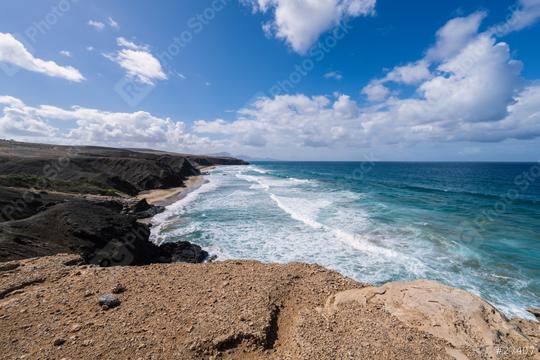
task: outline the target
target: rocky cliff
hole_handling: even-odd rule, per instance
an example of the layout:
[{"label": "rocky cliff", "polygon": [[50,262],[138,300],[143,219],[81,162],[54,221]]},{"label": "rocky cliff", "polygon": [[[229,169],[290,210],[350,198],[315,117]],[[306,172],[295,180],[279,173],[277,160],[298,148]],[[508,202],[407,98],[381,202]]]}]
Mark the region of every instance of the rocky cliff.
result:
[{"label": "rocky cliff", "polygon": [[120,193],[135,195],[144,190],[161,189],[183,186],[183,182],[188,176],[200,175],[200,166],[223,165],[243,165],[248,163],[234,158],[187,155],[163,152],[92,147],[61,146],[0,141],[0,186],[36,187],[67,192],[92,193],[92,187],[108,194]]},{"label": "rocky cliff", "polygon": [[210,157],[150,151],[106,148],[61,146],[0,141],[0,261],[4,261],[56,254],[61,252],[80,254],[86,262],[103,266],[114,265],[139,265],[152,263],[178,261],[201,262],[207,254],[199,247],[188,243],[170,244],[158,247],[148,241],[149,229],[147,225],[139,223],[138,219],[156,214],[160,209],[135,200],[131,197],[147,190],[181,187],[189,176],[199,175],[201,166],[220,165],[243,165],[245,161],[224,157]]}]

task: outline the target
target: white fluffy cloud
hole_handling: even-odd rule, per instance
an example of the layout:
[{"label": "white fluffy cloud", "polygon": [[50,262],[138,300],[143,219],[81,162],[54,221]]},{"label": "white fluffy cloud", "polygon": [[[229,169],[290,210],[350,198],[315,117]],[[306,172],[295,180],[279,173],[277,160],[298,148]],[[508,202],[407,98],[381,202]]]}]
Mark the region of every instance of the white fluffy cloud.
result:
[{"label": "white fluffy cloud", "polygon": [[506,22],[495,26],[489,31],[497,35],[505,35],[515,31],[521,30],[531,25],[540,18],[540,0],[519,0],[517,7]]},{"label": "white fluffy cloud", "polygon": [[90,144],[120,146],[145,146],[178,150],[201,149],[209,146],[209,141],[203,137],[195,136],[186,132],[184,123],[166,118],[159,118],[147,112],[140,111],[131,113],[102,111],[95,109],[79,107],[74,107],[67,109],[46,105],[35,107],[27,106],[19,99],[7,96],[0,96],[0,136],[7,138],[13,137],[25,140],[51,139],[64,143]]},{"label": "white fluffy cloud", "polygon": [[[452,19],[438,31],[436,44],[427,51],[425,58],[418,61],[411,67],[397,67],[380,80],[373,80],[370,85],[380,83],[417,84],[415,96],[408,98],[391,98],[378,105],[375,111],[366,111],[361,118],[365,127],[381,138],[385,137],[390,141],[397,139],[415,141],[434,139],[440,141],[470,140],[479,141],[500,141],[515,137],[511,130],[518,125],[516,112],[533,111],[533,105],[528,101],[537,90],[533,87],[527,87],[520,75],[522,64],[512,58],[508,44],[497,41],[491,34],[477,32],[485,13],[475,13],[467,17]],[[496,137],[489,129],[498,129]],[[384,100],[387,96],[382,96],[376,100]],[[529,106],[516,106],[524,103]],[[540,102],[536,105],[540,110]]]},{"label": "white fluffy cloud", "polygon": [[80,82],[86,79],[84,77],[76,68],[70,66],[64,67],[52,61],[43,60],[35,57],[26,49],[24,45],[8,33],[0,33],[0,61],[26,70],[43,74],[48,76],[61,78],[75,82]]},{"label": "white fluffy cloud", "polygon": [[[426,55],[423,59],[405,65],[397,66],[387,73],[383,78],[373,80],[361,90],[365,94],[370,101],[381,101],[386,99],[391,93],[387,84],[392,83],[410,85],[416,85],[428,80],[434,76],[430,69],[433,65],[454,57],[458,55],[466,46],[478,36],[478,31],[482,21],[486,15],[484,12],[477,12],[465,17],[460,17],[452,19],[436,32],[436,42],[432,47],[427,50]],[[469,54],[469,56],[475,56],[479,54]]]},{"label": "white fluffy cloud", "polygon": [[469,42],[478,34],[479,27],[486,16],[486,12],[477,12],[465,17],[461,17],[455,18],[447,22],[442,28],[438,30],[436,35],[437,41],[435,45],[428,50],[426,58],[430,61],[438,61],[446,59],[455,55]]},{"label": "white fluffy cloud", "polygon": [[117,40],[117,45],[120,47],[127,48],[133,50],[149,51],[149,46],[145,44],[136,44],[135,42],[128,40],[123,37],[119,37],[115,40]]},{"label": "white fluffy cloud", "polygon": [[420,60],[420,61],[396,67],[386,75],[383,82],[392,82],[405,84],[412,85],[417,84],[430,78],[431,77],[431,73],[429,69],[429,63],[424,60]]},{"label": "white fluffy cloud", "polygon": [[34,116],[26,111],[23,103],[18,99],[7,96],[0,96],[0,106],[4,106],[3,115],[0,119],[0,133],[12,136],[24,136],[39,137],[54,136],[56,130],[38,117]]},{"label": "white fluffy cloud", "polygon": [[[540,137],[540,85],[528,83],[520,76],[522,63],[512,58],[508,44],[499,41],[488,32],[479,34],[480,21],[485,17],[484,13],[476,13],[466,17],[453,19],[437,32],[437,42],[426,53],[425,57],[415,62],[396,67],[380,79],[374,79],[363,89],[363,93],[378,104],[362,107],[346,95],[310,97],[301,94],[258,99],[254,105],[239,111],[236,120],[229,122],[223,120],[207,121],[198,121],[193,128],[196,133],[229,137],[234,143],[253,148],[287,149],[291,151],[304,147],[355,147],[434,142],[440,143],[460,141],[495,142],[513,139],[529,139]],[[399,97],[399,87],[404,85],[416,89],[412,96]],[[456,26],[460,31],[451,33]],[[394,92],[388,86],[397,87]]]},{"label": "white fluffy cloud", "polygon": [[97,31],[101,31],[105,29],[108,26],[114,29],[119,29],[119,25],[117,21],[116,21],[111,17],[106,18],[106,22],[97,20],[92,20],[92,19],[87,22],[87,26],[88,25],[93,28]]},{"label": "white fluffy cloud", "polygon": [[347,17],[356,17],[374,14],[376,0],[242,0],[252,6],[254,10],[265,13],[269,11],[273,12],[273,20],[265,24],[263,28],[268,35],[274,35],[279,39],[285,40],[296,52],[303,54],[315,43],[321,34],[336,26]]},{"label": "white fluffy cloud", "polygon": [[160,61],[150,53],[148,45],[140,45],[121,37],[117,38],[117,44],[122,48],[113,54],[105,54],[104,56],[110,60],[115,62],[123,68],[127,73],[127,75],[144,84],[154,85],[156,81],[168,79],[163,70]]},{"label": "white fluffy cloud", "polygon": [[362,89],[362,93],[367,96],[368,100],[373,101],[381,101],[387,98],[390,94],[390,90],[384,85],[382,81],[376,80],[372,81]]},{"label": "white fluffy cloud", "polygon": [[430,69],[430,64],[425,60],[421,60],[416,62],[396,67],[389,72],[384,78],[372,80],[371,82],[362,89],[362,93],[371,101],[376,102],[384,100],[391,94],[391,90],[384,84],[393,83],[411,85],[416,85],[432,77]]},{"label": "white fluffy cloud", "polygon": [[353,129],[361,129],[361,124],[356,121],[359,110],[356,104],[348,96],[340,95],[334,99],[323,96],[310,97],[303,95],[285,95],[272,98],[262,98],[258,100],[250,107],[239,111],[239,118],[233,122],[226,122],[220,119],[213,121],[196,121],[193,132],[203,134],[217,134],[230,136],[233,141],[245,146],[260,147],[268,145],[272,147],[290,147],[294,148],[309,147],[325,147],[339,141],[351,140],[355,135]]}]

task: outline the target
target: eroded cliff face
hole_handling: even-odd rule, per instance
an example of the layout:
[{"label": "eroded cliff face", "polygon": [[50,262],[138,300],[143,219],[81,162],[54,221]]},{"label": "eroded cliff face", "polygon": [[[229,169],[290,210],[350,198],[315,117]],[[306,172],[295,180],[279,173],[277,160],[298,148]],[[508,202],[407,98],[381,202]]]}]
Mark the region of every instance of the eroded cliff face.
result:
[{"label": "eroded cliff face", "polygon": [[86,193],[106,191],[135,195],[144,190],[163,189],[182,186],[187,177],[201,174],[198,167],[216,165],[242,165],[247,163],[238,159],[223,157],[214,157],[178,154],[155,151],[132,150],[92,147],[77,147],[34,144],[0,141],[0,186],[26,186],[67,192]]},{"label": "eroded cliff face", "polygon": [[[296,264],[274,265],[248,261],[231,261],[203,264],[168,264],[133,267],[102,268],[80,264],[81,259],[70,254],[0,264],[0,350],[5,357],[95,359],[119,358],[188,359],[517,359],[538,359],[539,323],[520,320],[509,321],[483,300],[468,293],[433,282],[391,283],[379,288],[367,286],[315,265]],[[99,298],[106,294],[115,301],[112,308],[100,305]]]},{"label": "eroded cliff face", "polygon": [[246,164],[238,159],[184,155],[146,150],[132,150],[92,147],[73,147],[0,141],[0,261],[4,261],[62,253],[76,253],[82,255],[86,262],[105,266],[132,265],[177,261],[201,262],[207,255],[200,247],[186,243],[158,247],[148,241],[150,228],[136,220],[156,214],[160,209],[147,205],[142,207],[130,197],[146,190],[182,187],[188,177],[200,174],[200,161],[207,165],[230,164]]}]

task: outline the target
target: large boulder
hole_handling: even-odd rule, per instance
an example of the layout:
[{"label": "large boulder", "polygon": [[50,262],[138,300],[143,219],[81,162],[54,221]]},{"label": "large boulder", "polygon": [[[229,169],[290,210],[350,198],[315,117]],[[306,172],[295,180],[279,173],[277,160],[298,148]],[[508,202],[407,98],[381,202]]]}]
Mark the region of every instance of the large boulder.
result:
[{"label": "large boulder", "polygon": [[209,254],[205,251],[199,246],[188,242],[182,241],[183,242],[171,243],[166,243],[160,246],[160,250],[161,249],[171,256],[171,262],[201,263],[207,259]]}]

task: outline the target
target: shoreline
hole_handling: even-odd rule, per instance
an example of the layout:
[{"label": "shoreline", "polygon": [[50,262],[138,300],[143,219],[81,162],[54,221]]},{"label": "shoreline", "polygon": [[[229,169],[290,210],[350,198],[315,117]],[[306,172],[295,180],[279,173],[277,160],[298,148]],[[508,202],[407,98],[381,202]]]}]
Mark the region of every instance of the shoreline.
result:
[{"label": "shoreline", "polygon": [[208,171],[217,167],[215,164],[210,166],[201,166],[199,169],[201,173],[200,175],[190,176],[185,182],[185,186],[166,189],[155,189],[142,192],[133,198],[139,200],[146,200],[151,205],[165,207],[171,205],[185,197],[188,193],[197,189],[204,184],[204,176],[208,174]]},{"label": "shoreline", "polygon": [[[187,179],[187,174],[200,175],[207,165],[246,165],[245,161],[228,157],[212,157],[201,155],[179,154],[148,150],[124,149],[76,146],[67,147],[39,144],[0,141],[0,172],[2,182],[0,188],[0,262],[54,255],[60,253],[75,253],[81,255],[85,263],[102,266],[141,265],[181,261],[192,262],[203,262],[206,253],[198,246],[185,242],[164,245],[160,247],[148,241],[151,227],[148,223],[153,216],[164,210],[164,206],[155,206],[148,204],[144,197],[154,204],[166,205],[175,201],[203,182],[199,175]],[[170,187],[177,188],[150,192],[146,190],[164,189]],[[54,172],[43,170],[49,167],[54,168]]]},{"label": "shoreline", "polygon": [[[171,195],[164,194],[164,198],[161,198],[160,202],[156,202],[155,205],[168,206],[184,198],[191,192],[199,188],[204,184],[204,176],[209,174],[206,172],[215,168],[218,166],[210,166],[206,167],[200,167],[201,175],[190,177],[186,182],[187,187],[165,190],[165,192],[171,191]],[[532,311],[528,310],[527,307],[534,309],[535,305],[534,303],[526,303],[526,306],[519,306],[519,315],[517,310],[511,313],[510,312],[507,307],[497,306],[497,309],[502,312],[507,316],[511,318],[520,318],[530,320],[534,320],[535,318],[534,312],[540,313],[540,311],[536,309]],[[162,222],[160,217],[154,224],[153,222],[155,217],[153,216],[143,220],[150,226],[159,226]],[[216,251],[212,251],[212,247],[206,244],[204,249],[209,253],[210,262],[211,261],[216,258]],[[252,255],[249,259],[255,261],[268,261],[266,259]],[[464,286],[453,285],[466,291],[472,291]],[[481,296],[488,301],[490,293],[486,293]],[[161,233],[158,239],[162,239],[161,242],[156,242],[158,245],[162,243],[163,239]],[[415,279],[420,280],[425,278],[416,276]],[[343,270],[335,270],[343,274],[344,274]],[[154,190],[150,192],[160,192],[160,190]],[[357,281],[365,280],[356,278]],[[196,245],[202,246],[200,243]]]},{"label": "shoreline", "polygon": [[204,179],[203,175],[196,175],[188,178],[185,182],[185,186],[168,189],[161,189],[149,190],[141,193],[135,197],[138,200],[146,200],[150,205],[159,206],[169,206],[183,198],[187,193],[194,190],[199,187],[204,183]]}]

